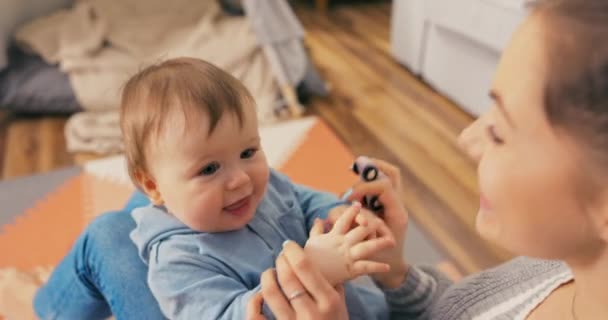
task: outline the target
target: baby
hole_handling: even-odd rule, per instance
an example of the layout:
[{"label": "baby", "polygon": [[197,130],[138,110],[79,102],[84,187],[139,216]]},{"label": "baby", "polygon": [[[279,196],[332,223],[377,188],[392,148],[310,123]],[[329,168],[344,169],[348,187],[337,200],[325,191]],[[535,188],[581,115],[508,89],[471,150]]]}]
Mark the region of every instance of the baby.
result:
[{"label": "baby", "polygon": [[[144,69],[128,81],[124,88],[121,110],[121,127],[124,139],[129,173],[133,181],[151,200],[152,205],[135,209],[132,214],[138,226],[130,234],[142,259],[149,266],[148,283],[164,314],[171,319],[245,319],[247,301],[260,290],[260,273],[273,266],[284,241],[289,239],[298,242],[317,264],[331,283],[338,284],[362,274],[387,271],[389,266],[368,260],[376,250],[395,244],[390,232],[382,222],[356,224],[358,216],[365,215],[366,221],[380,220],[357,204],[349,207],[332,195],[294,184],[286,177],[269,168],[261,148],[254,101],[245,87],[232,76],[204,61],[191,58],[178,58]],[[347,282],[344,288],[350,319],[388,319],[388,309],[380,290]],[[336,221],[333,230],[324,234],[321,220],[329,217]],[[270,311],[265,310],[266,317],[272,317]]]}]

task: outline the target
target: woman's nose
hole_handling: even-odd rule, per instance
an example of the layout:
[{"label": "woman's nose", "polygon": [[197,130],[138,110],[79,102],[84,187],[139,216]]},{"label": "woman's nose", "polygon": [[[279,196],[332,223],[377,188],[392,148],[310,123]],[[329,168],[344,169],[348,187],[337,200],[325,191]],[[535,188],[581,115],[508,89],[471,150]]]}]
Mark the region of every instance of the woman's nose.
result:
[{"label": "woman's nose", "polygon": [[458,138],[458,144],[461,149],[475,162],[479,162],[483,153],[485,147],[486,141],[484,138],[484,115],[472,123],[461,132]]}]

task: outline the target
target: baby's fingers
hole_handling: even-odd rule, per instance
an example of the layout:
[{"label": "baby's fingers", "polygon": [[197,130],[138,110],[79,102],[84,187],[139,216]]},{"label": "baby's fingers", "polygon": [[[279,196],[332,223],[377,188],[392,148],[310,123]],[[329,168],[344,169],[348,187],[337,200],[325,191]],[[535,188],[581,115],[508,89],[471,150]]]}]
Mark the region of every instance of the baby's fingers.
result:
[{"label": "baby's fingers", "polygon": [[349,246],[353,246],[358,243],[367,239],[370,235],[370,234],[375,233],[375,229],[368,227],[370,226],[365,226],[359,225],[353,229],[348,232],[345,236],[345,241]]},{"label": "baby's fingers", "polygon": [[395,241],[391,238],[378,238],[358,243],[351,247],[349,252],[352,260],[354,261],[367,259],[373,256],[379,252],[385,249],[395,246]]},{"label": "baby's fingers", "polygon": [[359,213],[361,209],[361,204],[358,202],[354,202],[351,207],[345,210],[343,214],[338,218],[331,231],[332,233],[345,234],[350,230],[353,223],[356,217]]},{"label": "baby's fingers", "polygon": [[385,263],[376,262],[374,261],[363,260],[361,261],[356,261],[352,266],[351,270],[353,277],[357,277],[363,275],[371,274],[376,273],[382,273],[390,271],[390,266]]},{"label": "baby's fingers", "polygon": [[374,214],[366,210],[362,210],[360,214],[356,216],[356,220],[357,224],[369,227],[375,231],[374,233],[370,233],[370,237],[367,238],[369,239],[390,237],[394,237],[392,233],[384,221],[380,218]]}]

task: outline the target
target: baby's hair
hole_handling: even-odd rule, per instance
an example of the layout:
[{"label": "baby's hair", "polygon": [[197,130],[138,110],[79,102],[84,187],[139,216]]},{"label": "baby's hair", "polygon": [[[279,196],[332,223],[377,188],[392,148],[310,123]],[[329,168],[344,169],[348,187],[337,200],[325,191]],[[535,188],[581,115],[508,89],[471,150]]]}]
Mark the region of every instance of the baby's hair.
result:
[{"label": "baby's hair", "polygon": [[120,123],[124,143],[129,175],[137,187],[141,188],[137,178],[137,174],[151,174],[146,159],[146,152],[150,144],[164,129],[166,120],[170,113],[179,112],[187,119],[198,112],[204,114],[209,120],[209,135],[213,132],[219,121],[226,112],[235,115],[242,127],[245,106],[254,107],[254,100],[249,92],[242,83],[228,73],[209,63],[195,58],[175,58],[147,67],[136,74],[127,81],[122,92]]}]

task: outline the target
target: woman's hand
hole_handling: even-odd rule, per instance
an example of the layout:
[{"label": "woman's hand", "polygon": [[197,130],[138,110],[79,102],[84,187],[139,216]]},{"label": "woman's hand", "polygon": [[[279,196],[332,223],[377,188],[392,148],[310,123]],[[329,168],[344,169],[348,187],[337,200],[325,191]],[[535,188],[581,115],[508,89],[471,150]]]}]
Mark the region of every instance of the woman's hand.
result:
[{"label": "woman's hand", "polygon": [[268,305],[278,320],[297,320],[301,319],[328,320],[346,320],[348,316],[343,287],[339,285],[334,287],[330,284],[298,245],[294,242],[289,241],[284,244],[284,248],[276,263],[276,269],[270,269],[264,272],[261,277],[261,295],[254,296],[249,303],[247,312],[249,320],[264,320],[262,313],[262,300]]},{"label": "woman's hand", "polygon": [[[400,170],[396,167],[384,161],[376,159],[371,159],[381,172],[382,172],[388,177],[368,182],[360,181],[353,186],[352,192],[348,198],[351,201],[361,201],[365,195],[374,195],[378,197],[384,208],[379,214],[393,234],[396,246],[381,251],[371,259],[378,262],[388,263],[390,267],[389,273],[374,274],[373,277],[381,284],[385,287],[392,288],[398,287],[405,278],[408,268],[404,258],[404,245],[408,221],[408,215],[406,210],[399,197],[402,192],[402,187]],[[376,216],[371,213],[366,213],[357,217],[357,224],[374,223]]]}]

